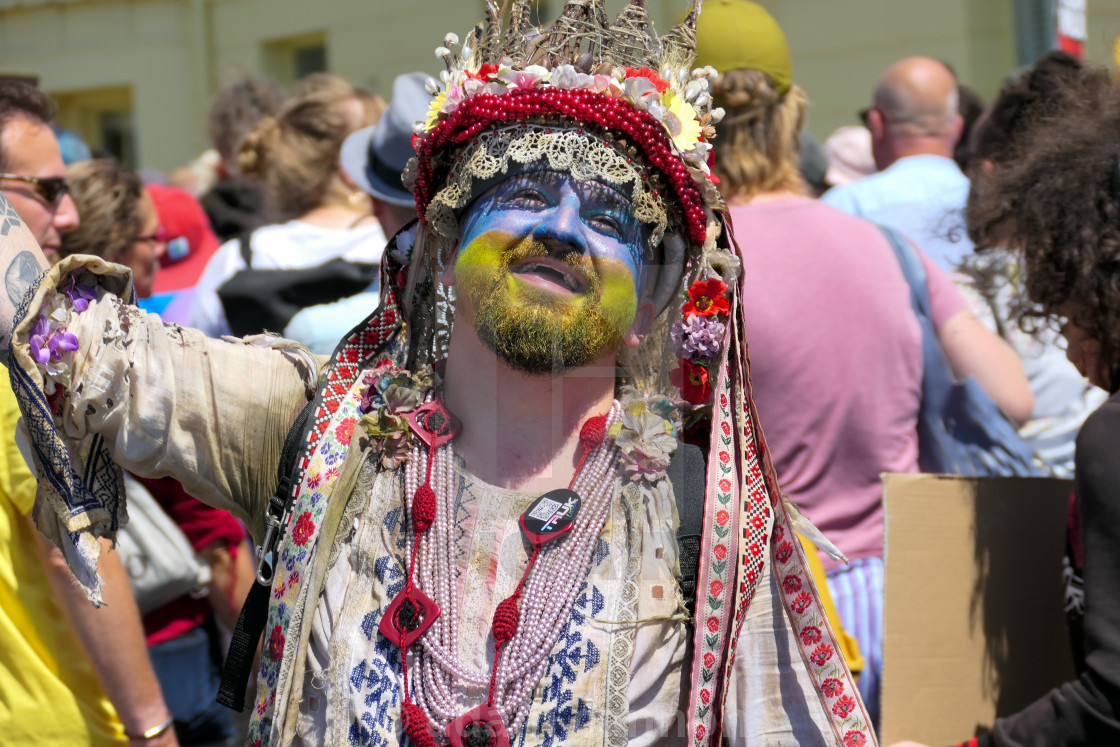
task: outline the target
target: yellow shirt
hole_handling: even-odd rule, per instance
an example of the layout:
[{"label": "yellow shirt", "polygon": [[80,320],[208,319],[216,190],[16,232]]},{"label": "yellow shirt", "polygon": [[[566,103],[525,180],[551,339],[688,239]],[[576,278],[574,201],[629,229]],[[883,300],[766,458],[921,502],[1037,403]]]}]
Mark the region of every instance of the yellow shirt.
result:
[{"label": "yellow shirt", "polygon": [[5,371],[0,370],[0,515],[0,743],[25,746],[127,745],[124,728],[103,691],[84,650],[71,629],[53,593],[29,516],[34,501],[35,479],[16,447],[14,437],[19,411]]}]

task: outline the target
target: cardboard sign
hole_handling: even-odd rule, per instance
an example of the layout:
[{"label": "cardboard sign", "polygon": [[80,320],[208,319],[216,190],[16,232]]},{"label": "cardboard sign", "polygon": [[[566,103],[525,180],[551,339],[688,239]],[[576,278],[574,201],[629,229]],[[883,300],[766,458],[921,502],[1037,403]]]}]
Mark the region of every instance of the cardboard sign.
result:
[{"label": "cardboard sign", "polygon": [[904,739],[931,745],[955,744],[989,729],[996,717],[1014,714],[1053,688],[1075,677],[1064,609],[1063,560],[1072,481],[1035,478],[965,478],[931,475],[892,475],[884,475],[885,549],[883,670],[880,742],[885,746]]}]

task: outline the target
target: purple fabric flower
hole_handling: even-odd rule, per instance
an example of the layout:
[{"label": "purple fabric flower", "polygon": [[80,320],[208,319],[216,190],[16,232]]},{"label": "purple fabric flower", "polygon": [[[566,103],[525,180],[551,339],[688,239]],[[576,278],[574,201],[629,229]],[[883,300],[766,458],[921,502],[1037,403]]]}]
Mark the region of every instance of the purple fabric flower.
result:
[{"label": "purple fabric flower", "polygon": [[73,274],[69,276],[68,284],[64,290],[65,294],[70,301],[72,309],[77,313],[81,313],[88,309],[90,302],[96,299],[96,293],[92,287],[82,284],[77,284]]},{"label": "purple fabric flower", "polygon": [[679,358],[693,360],[713,358],[721,352],[726,328],[724,324],[710,317],[699,315],[692,315],[682,321],[675,322],[670,332],[674,349]]},{"label": "purple fabric flower", "polygon": [[39,364],[46,364],[50,359],[50,354],[48,343],[50,332],[49,320],[45,317],[40,317],[35,327],[32,335],[30,339],[30,343],[33,355]]},{"label": "purple fabric flower", "polygon": [[32,352],[37,362],[45,365],[53,361],[60,360],[64,354],[78,349],[78,339],[71,333],[61,330],[52,330],[49,320],[45,317],[41,317],[37,323],[30,341]]}]

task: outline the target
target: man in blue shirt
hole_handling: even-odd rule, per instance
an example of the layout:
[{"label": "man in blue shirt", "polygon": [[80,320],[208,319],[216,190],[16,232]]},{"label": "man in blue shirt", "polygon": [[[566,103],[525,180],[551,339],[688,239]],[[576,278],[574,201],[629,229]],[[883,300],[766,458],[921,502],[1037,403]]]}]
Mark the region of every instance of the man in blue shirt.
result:
[{"label": "man in blue shirt", "polygon": [[953,159],[953,150],[960,136],[962,120],[958,113],[958,84],[953,73],[941,62],[925,57],[911,57],[893,64],[881,77],[875,91],[874,105],[862,115],[872,135],[872,150],[879,173],[833,189],[821,198],[827,203],[845,212],[893,227],[914,239],[945,271],[952,273],[973,248],[963,231],[963,212],[970,184]]}]

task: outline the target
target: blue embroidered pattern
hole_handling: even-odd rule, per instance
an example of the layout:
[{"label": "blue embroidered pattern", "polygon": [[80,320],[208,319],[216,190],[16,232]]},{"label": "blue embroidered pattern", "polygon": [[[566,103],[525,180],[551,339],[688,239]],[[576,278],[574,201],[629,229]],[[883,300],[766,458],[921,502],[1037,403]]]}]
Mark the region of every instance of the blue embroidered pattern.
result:
[{"label": "blue embroidered pattern", "polygon": [[[581,629],[589,619],[599,614],[605,606],[605,598],[599,590],[585,583],[573,605],[569,619],[561,633],[538,691],[543,705],[551,705],[550,709],[540,714],[533,728],[541,747],[556,747],[590,724],[592,712],[590,706],[584,699],[574,697],[574,685],[578,676],[586,675],[602,663],[600,649],[591,640],[585,640]],[[523,745],[528,728],[521,733],[518,744]]]},{"label": "blue embroidered pattern", "polygon": [[393,715],[399,713],[399,704],[403,698],[402,691],[402,672],[399,649],[381,634],[377,628],[383,611],[379,610],[366,614],[360,629],[367,639],[374,642],[374,655],[352,668],[349,680],[354,693],[364,694],[365,712],[353,719],[348,734],[349,744],[355,747],[387,747],[392,743],[384,735],[396,735],[396,724]]}]

